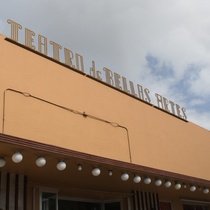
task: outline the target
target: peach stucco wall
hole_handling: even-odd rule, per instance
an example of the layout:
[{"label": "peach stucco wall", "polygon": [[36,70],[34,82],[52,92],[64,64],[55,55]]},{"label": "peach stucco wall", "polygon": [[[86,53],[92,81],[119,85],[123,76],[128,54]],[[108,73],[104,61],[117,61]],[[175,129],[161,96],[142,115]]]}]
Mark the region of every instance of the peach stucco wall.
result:
[{"label": "peach stucco wall", "polygon": [[[194,124],[179,119],[116,90],[85,76],[16,45],[6,41],[4,36],[0,35],[0,69],[1,73],[0,82],[0,125],[1,132],[20,137],[87,153],[164,170],[206,179],[210,179],[210,169],[205,166],[210,165],[209,151],[210,145],[210,132]],[[25,92],[30,94],[23,95],[19,92]],[[82,115],[83,111],[84,113],[91,116]]]}]

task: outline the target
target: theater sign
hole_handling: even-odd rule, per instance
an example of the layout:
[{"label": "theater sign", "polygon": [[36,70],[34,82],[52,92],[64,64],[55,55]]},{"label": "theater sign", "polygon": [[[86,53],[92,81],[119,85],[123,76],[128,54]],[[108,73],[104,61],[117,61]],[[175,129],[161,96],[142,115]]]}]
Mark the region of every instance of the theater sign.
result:
[{"label": "theater sign", "polygon": [[[119,74],[105,67],[104,67],[102,71],[97,70],[96,65],[94,61],[90,65],[89,72],[85,72],[84,61],[83,56],[70,50],[70,49],[63,47],[59,44],[53,41],[48,41],[48,39],[40,34],[36,35],[35,32],[25,27],[24,31],[25,41],[24,45],[28,48],[48,57],[48,45],[51,49],[49,50],[53,52],[51,59],[59,63],[79,72],[89,76],[99,81],[134,97],[144,102],[162,110],[183,120],[187,120],[186,109],[166,98],[157,93],[152,97],[149,89],[142,86],[138,84],[137,85],[127,79]],[[20,24],[9,19],[7,22],[11,25],[11,39],[16,42],[19,42],[19,32],[23,29]],[[65,60],[60,62],[61,52]],[[154,98],[155,102],[152,102],[152,98]]]}]

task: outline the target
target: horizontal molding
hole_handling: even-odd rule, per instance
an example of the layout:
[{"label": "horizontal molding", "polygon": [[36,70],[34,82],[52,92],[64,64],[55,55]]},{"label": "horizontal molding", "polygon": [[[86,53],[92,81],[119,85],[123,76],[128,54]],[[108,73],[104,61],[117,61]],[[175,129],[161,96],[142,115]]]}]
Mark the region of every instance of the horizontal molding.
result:
[{"label": "horizontal molding", "polygon": [[9,135],[0,133],[0,142],[17,146],[49,153],[54,154],[65,156],[71,158],[79,159],[87,162],[91,162],[120,168],[127,171],[132,171],[134,172],[152,176],[164,177],[165,178],[177,180],[185,182],[185,181],[195,183],[199,185],[206,185],[210,186],[210,181],[208,180],[198,178],[172,172],[157,169],[144,166],[131,163],[127,162],[120,161],[93,155],[76,151],[60,147],[47,144],[38,142]]}]

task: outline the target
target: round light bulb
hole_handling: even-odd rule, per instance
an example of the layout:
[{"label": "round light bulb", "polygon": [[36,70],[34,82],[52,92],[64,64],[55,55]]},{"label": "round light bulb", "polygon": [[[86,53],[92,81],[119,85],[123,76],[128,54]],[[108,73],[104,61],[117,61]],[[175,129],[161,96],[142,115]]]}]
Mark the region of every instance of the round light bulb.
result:
[{"label": "round light bulb", "polygon": [[127,181],[129,179],[129,175],[127,173],[123,173],[121,176],[121,178],[123,181]]},{"label": "round light bulb", "polygon": [[112,170],[109,170],[109,176],[112,176],[113,174]]},{"label": "round light bulb", "polygon": [[66,166],[66,163],[63,161],[59,161],[61,162],[58,162],[56,166],[59,171],[65,170]]},{"label": "round light bulb", "polygon": [[195,186],[191,186],[190,189],[191,192],[193,192],[197,189],[196,188]]},{"label": "round light bulb", "polygon": [[46,159],[43,157],[38,157],[36,161],[36,165],[39,167],[43,167],[46,163]]},{"label": "round light bulb", "polygon": [[205,188],[203,191],[204,194],[208,194],[209,193],[209,189]]},{"label": "round light bulb", "polygon": [[169,188],[171,186],[171,182],[170,181],[166,181],[165,183],[165,187]]},{"label": "round light bulb", "polygon": [[151,182],[151,178],[148,178],[148,177],[144,179],[144,183],[146,184],[150,184]]},{"label": "round light bulb", "polygon": [[161,186],[162,185],[162,181],[159,179],[155,181],[155,185],[157,186]]},{"label": "round light bulb", "polygon": [[0,157],[0,167],[4,167],[6,163],[5,159],[2,157]]},{"label": "round light bulb", "polygon": [[81,171],[82,170],[82,166],[80,165],[78,165],[78,170]]},{"label": "round light bulb", "polygon": [[141,177],[138,175],[136,175],[133,179],[133,180],[135,183],[139,183],[141,181]]},{"label": "round light bulb", "polygon": [[102,171],[98,168],[94,168],[92,171],[92,175],[95,176],[99,176],[101,172]]},{"label": "round light bulb", "polygon": [[23,155],[19,152],[15,152],[12,156],[12,158],[13,162],[18,163],[20,163],[23,159]]},{"label": "round light bulb", "polygon": [[176,190],[179,190],[181,188],[181,184],[180,183],[176,183],[178,184],[174,184],[176,185],[174,186]]}]

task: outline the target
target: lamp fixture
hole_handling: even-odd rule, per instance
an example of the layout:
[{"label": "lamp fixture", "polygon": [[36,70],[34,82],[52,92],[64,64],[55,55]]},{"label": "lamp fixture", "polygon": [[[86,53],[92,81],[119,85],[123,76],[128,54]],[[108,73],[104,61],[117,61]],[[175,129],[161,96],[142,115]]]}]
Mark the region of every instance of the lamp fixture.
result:
[{"label": "lamp fixture", "polygon": [[2,157],[0,157],[0,167],[4,167],[6,163],[6,160]]},{"label": "lamp fixture", "polygon": [[46,163],[46,159],[43,157],[38,157],[36,160],[36,165],[39,167],[43,167]]},{"label": "lamp fixture", "polygon": [[109,176],[110,176],[114,175],[113,174],[112,170],[109,170],[109,174],[108,172]]},{"label": "lamp fixture", "polygon": [[157,186],[161,186],[162,185],[162,181],[160,179],[156,179],[158,180],[155,180],[155,185]]},{"label": "lamp fixture", "polygon": [[12,158],[13,162],[18,163],[20,163],[23,159],[23,155],[19,152],[15,152],[12,156]]},{"label": "lamp fixture", "polygon": [[95,176],[99,176],[101,172],[102,171],[98,168],[94,168],[92,171],[92,175]]},{"label": "lamp fixture", "polygon": [[204,194],[208,194],[209,193],[209,189],[205,188],[204,187],[203,192]]},{"label": "lamp fixture", "polygon": [[148,177],[144,179],[144,183],[146,184],[150,184],[151,182],[151,178]]},{"label": "lamp fixture", "polygon": [[129,179],[129,175],[127,173],[123,173],[121,176],[121,178],[123,181],[127,181]]},{"label": "lamp fixture", "polygon": [[178,190],[181,188],[181,184],[180,183],[176,183],[174,186],[175,189]]},{"label": "lamp fixture", "polygon": [[[177,191],[178,190],[182,188],[188,188],[188,185],[190,191],[193,192],[197,191],[202,190],[204,194],[208,194],[210,189],[197,186],[191,185],[189,187],[188,183],[186,186],[186,183],[179,183],[175,181],[174,187]],[[12,156],[12,161],[15,163],[19,163],[23,160],[23,156],[21,152],[17,151]],[[157,186],[161,186],[164,182],[165,187],[167,188],[171,187],[172,184],[171,181],[165,180],[165,182],[160,179],[156,179],[154,180],[155,182],[153,183]],[[42,167],[46,165],[46,158],[42,156],[41,156],[37,158],[35,163],[38,167]],[[67,165],[65,162],[66,161],[59,161],[56,165],[57,169],[60,171],[62,171],[66,169]],[[99,176],[101,173],[101,169],[96,167],[92,169],[92,175],[95,176]],[[134,183],[140,183],[141,181],[141,176],[137,175],[134,175],[133,180]],[[127,181],[129,178],[129,174],[127,173],[123,173],[121,174],[121,178],[123,181]],[[4,157],[0,157],[0,168],[5,166],[6,165],[6,161]],[[144,183],[148,185],[152,182],[152,179],[149,177],[145,177],[144,179]],[[82,171],[82,169],[83,169],[81,164],[78,164],[77,167],[78,171]],[[111,176],[113,175],[113,171],[112,170],[108,170],[108,175]]]},{"label": "lamp fixture", "polygon": [[82,165],[79,164],[78,167],[78,171],[81,171],[82,169]]},{"label": "lamp fixture", "polygon": [[165,183],[165,187],[169,188],[171,186],[171,182],[170,181],[166,181]]},{"label": "lamp fixture", "polygon": [[59,171],[65,170],[66,166],[66,163],[63,161],[59,161],[61,162],[58,162],[56,166]]},{"label": "lamp fixture", "polygon": [[133,180],[135,183],[139,183],[141,181],[141,177],[139,175],[135,175],[137,176],[134,176]]},{"label": "lamp fixture", "polygon": [[195,186],[191,186],[190,189],[191,192],[193,192],[197,189],[196,188]]}]

